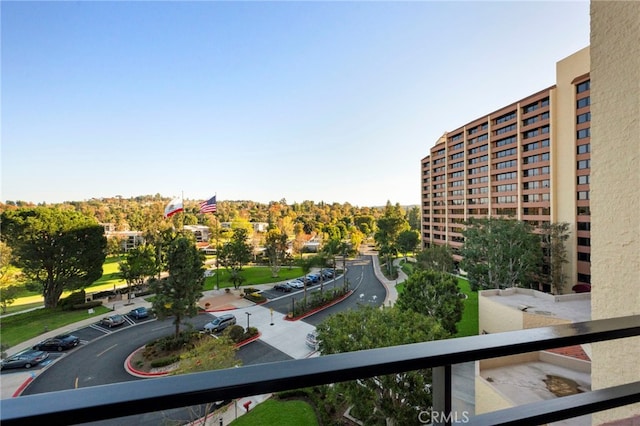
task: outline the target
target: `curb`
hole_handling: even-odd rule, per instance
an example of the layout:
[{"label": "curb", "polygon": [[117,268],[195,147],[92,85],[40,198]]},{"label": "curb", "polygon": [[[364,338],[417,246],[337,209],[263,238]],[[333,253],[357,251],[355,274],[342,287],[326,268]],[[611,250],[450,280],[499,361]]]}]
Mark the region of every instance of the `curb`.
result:
[{"label": "curb", "polygon": [[35,376],[33,373],[17,388],[17,390],[13,393],[12,398],[19,397],[29,384],[34,380]]},{"label": "curb", "polygon": [[[139,371],[132,367],[131,360],[136,353],[145,348],[143,346],[130,354],[125,361],[125,370],[130,374],[136,377],[143,378],[147,378],[160,377],[168,375],[172,371],[159,372],[155,372],[155,373]],[[244,346],[257,340],[263,335],[259,332],[258,334],[250,338],[238,343],[234,345],[237,348]],[[33,378],[31,377],[20,387],[20,392],[26,387]]]}]

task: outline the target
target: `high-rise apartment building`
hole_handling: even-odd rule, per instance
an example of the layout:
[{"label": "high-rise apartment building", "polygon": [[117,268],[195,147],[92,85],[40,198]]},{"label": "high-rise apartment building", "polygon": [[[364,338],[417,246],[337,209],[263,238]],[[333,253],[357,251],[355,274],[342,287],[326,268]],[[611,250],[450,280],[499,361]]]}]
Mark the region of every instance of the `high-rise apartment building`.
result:
[{"label": "high-rise apartment building", "polygon": [[448,244],[456,252],[463,244],[464,222],[471,218],[510,217],[528,222],[536,228],[547,222],[552,223],[567,222],[570,226],[570,237],[567,243],[568,264],[566,270],[569,286],[578,283],[590,284],[590,218],[589,195],[590,166],[590,105],[589,48],[587,47],[556,63],[556,84],[444,134],[421,162],[422,206],[422,240],[424,246]]}]

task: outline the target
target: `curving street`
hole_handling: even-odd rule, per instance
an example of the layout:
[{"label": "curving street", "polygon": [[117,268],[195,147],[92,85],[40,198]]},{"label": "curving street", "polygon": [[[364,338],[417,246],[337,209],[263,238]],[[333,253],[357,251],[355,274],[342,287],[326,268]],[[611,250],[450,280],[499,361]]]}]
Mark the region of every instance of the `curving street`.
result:
[{"label": "curving street", "polygon": [[[245,326],[244,321],[250,321],[250,325],[258,328],[262,335],[260,339],[239,349],[237,355],[243,365],[258,364],[318,355],[306,346],[304,339],[308,332],[330,315],[344,310],[355,309],[363,305],[380,306],[385,299],[386,289],[375,276],[371,256],[361,256],[356,259],[347,262],[346,278],[353,293],[343,301],[298,321],[286,321],[285,317],[294,302],[303,298],[303,290],[283,294],[273,289],[262,290],[270,302],[233,311],[240,325]],[[117,328],[109,329],[96,324],[76,330],[72,333],[81,339],[81,343],[77,348],[62,354],[52,353],[52,360],[28,386],[21,394],[26,395],[144,379],[127,373],[124,363],[130,354],[150,341],[173,332],[172,319],[162,320],[148,319],[137,321],[127,316],[127,323]],[[136,417],[135,424],[157,424],[162,419],[194,420],[193,409],[182,409],[164,413],[158,412]],[[185,321],[196,329],[200,329],[212,318],[212,314],[201,314]],[[324,289],[345,285],[341,276],[323,283]],[[307,288],[308,292],[320,291],[320,284]],[[121,424],[123,419],[95,424]]]}]

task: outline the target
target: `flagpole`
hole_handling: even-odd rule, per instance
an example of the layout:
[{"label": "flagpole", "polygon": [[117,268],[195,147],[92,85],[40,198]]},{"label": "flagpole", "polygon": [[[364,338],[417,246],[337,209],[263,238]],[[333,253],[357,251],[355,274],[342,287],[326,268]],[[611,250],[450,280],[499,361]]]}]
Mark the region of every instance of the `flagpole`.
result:
[{"label": "flagpole", "polygon": [[217,215],[218,210],[217,207],[217,191],[214,195],[216,203],[216,208],[214,214],[216,226],[216,289],[218,290],[220,289],[219,284],[219,243],[218,239],[219,233],[219,223]]}]

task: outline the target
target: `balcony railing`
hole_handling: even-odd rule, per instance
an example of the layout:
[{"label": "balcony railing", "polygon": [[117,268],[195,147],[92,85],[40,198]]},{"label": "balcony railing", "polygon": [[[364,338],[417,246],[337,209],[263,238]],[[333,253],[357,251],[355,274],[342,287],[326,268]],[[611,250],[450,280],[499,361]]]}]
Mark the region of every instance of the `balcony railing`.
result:
[{"label": "balcony railing", "polygon": [[[287,361],[264,364],[178,376],[151,379],[26,396],[0,401],[0,423],[4,426],[32,424],[62,425],[89,422],[157,411],[159,407],[170,409],[250,396],[428,368],[433,368],[433,409],[443,413],[451,413],[451,365],[460,363],[542,350],[629,337],[640,335],[640,316],[629,316],[517,331],[405,345],[401,347],[391,347]],[[640,381],[608,388],[514,407],[469,418],[468,424],[481,425],[524,424],[538,424],[566,419],[624,405],[640,402]]]}]

